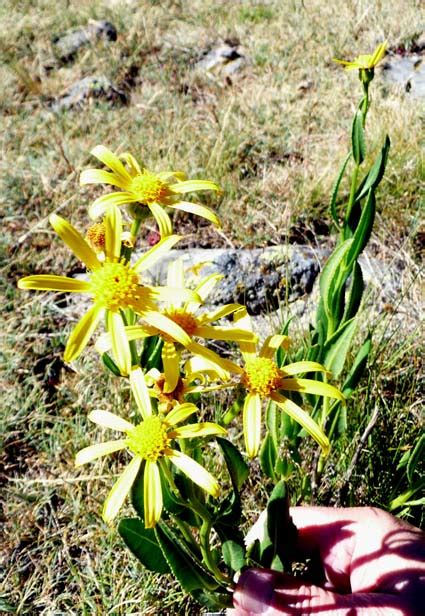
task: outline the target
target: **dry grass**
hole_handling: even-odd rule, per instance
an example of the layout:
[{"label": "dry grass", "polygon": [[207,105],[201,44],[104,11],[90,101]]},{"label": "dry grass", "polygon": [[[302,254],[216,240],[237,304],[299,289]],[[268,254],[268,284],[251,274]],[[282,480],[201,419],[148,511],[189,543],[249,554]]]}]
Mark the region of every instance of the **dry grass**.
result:
[{"label": "dry grass", "polygon": [[[220,182],[225,192],[218,205],[226,237],[235,244],[258,245],[283,241],[293,225],[319,220],[328,224],[327,204],[336,169],[347,151],[350,118],[359,95],[356,75],[342,72],[331,60],[369,51],[386,36],[391,48],[413,39],[421,2],[346,1],[335,6],[323,0],[250,2],[154,1],[98,2],[6,0],[0,6],[0,40],[5,63],[0,66],[2,119],[0,175],[1,179],[4,318],[2,337],[4,413],[2,418],[4,472],[8,479],[4,493],[5,540],[3,547],[6,567],[0,595],[0,610],[28,614],[197,614],[199,609],[181,595],[172,580],[146,575],[123,547],[118,537],[99,521],[99,508],[121,460],[97,464],[89,478],[73,469],[74,452],[88,443],[86,410],[97,405],[112,409],[123,404],[121,390],[100,371],[95,357],[87,354],[72,371],[60,360],[68,327],[60,298],[16,292],[16,278],[30,273],[75,271],[75,263],[48,227],[47,216],[55,210],[83,227],[87,225],[86,206],[98,189],[78,189],[78,173],[91,161],[88,152],[98,142],[123,151],[129,149],[153,169],[183,168],[193,177],[209,177]],[[377,343],[369,380],[359,394],[346,440],[338,446],[321,495],[326,503],[368,418],[360,410],[379,402],[386,411],[369,443],[369,454],[353,479],[352,500],[388,504],[387,486],[400,449],[411,445],[420,425],[416,404],[419,397],[419,338],[406,338],[399,322],[393,335]],[[420,195],[421,163],[420,144],[421,115],[419,103],[384,83],[378,70],[369,121],[371,149],[376,151],[387,131],[393,143],[388,171],[380,189],[375,244],[382,255],[403,245],[414,260]],[[129,106],[118,108],[94,101],[83,110],[52,114],[47,104],[76,80],[89,74],[104,74],[132,96]],[[73,63],[64,65],[52,59],[51,35],[87,23],[88,18],[106,18],[117,26],[118,41],[108,44],[101,41],[79,52]],[[237,38],[250,63],[232,82],[217,74],[197,74],[192,67],[203,50],[225,38]],[[385,320],[376,331],[389,333]]]}]

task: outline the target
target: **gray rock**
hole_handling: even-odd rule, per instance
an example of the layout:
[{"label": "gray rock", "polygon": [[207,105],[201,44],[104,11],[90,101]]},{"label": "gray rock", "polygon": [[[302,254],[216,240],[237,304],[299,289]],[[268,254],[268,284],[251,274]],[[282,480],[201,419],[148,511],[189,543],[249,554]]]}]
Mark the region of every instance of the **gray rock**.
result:
[{"label": "gray rock", "polygon": [[239,50],[239,45],[225,42],[204,53],[203,57],[195,64],[195,69],[204,72],[208,72],[221,69],[225,76],[232,76],[241,71],[247,65],[247,59]]},{"label": "gray rock", "polygon": [[52,44],[55,56],[63,62],[70,62],[81,48],[92,44],[97,40],[102,38],[109,41],[116,41],[117,37],[117,32],[115,26],[109,22],[104,20],[90,20],[86,27],[70,30],[61,35],[54,36],[52,40]]},{"label": "gray rock", "polygon": [[412,96],[420,98],[425,97],[425,60],[424,54],[416,53],[401,56],[397,55],[387,57],[387,61],[382,68],[382,74],[385,80],[391,83],[398,84],[407,92]]},{"label": "gray rock", "polygon": [[85,104],[92,100],[101,99],[112,104],[126,104],[128,100],[127,94],[117,88],[102,74],[97,76],[88,76],[76,82],[61,96],[54,101],[51,105],[51,110],[55,112],[72,109],[80,108]]},{"label": "gray rock", "polygon": [[270,312],[277,309],[286,298],[291,301],[310,293],[320,268],[316,252],[307,246],[280,246],[261,249],[241,249],[237,250],[217,249],[173,250],[151,272],[156,282],[165,284],[168,262],[182,257],[186,272],[202,263],[206,263],[201,272],[202,277],[215,273],[225,276],[215,288],[213,294],[207,299],[210,304],[217,305],[236,302],[245,304],[249,313],[253,315]]}]

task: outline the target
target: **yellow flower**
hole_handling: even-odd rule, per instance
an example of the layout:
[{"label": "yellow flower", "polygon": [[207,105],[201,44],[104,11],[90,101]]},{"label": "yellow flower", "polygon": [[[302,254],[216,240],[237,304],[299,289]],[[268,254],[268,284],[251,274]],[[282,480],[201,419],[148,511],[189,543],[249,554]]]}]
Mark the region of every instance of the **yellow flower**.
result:
[{"label": "yellow flower", "polygon": [[[88,310],[75,327],[68,340],[64,355],[65,361],[69,362],[77,358],[86,346],[100,320],[105,316],[111,336],[113,352],[119,366],[124,373],[128,373],[130,366],[130,351],[120,311],[130,309],[143,316],[144,320],[156,324],[155,316],[159,309],[155,303],[156,300],[166,300],[179,296],[186,300],[198,297],[191,292],[164,287],[150,287],[140,283],[140,272],[148,268],[166,253],[181,238],[176,235],[166,237],[144,254],[132,265],[121,258],[122,221],[119,209],[114,206],[109,209],[105,218],[105,260],[101,260],[84,238],[69,222],[55,214],[51,215],[49,220],[54,229],[79,260],[83,262],[90,271],[89,280],[80,280],[68,277],[48,274],[44,275],[32,275],[19,280],[17,286],[21,289],[81,293],[87,294],[92,298],[93,306]],[[165,330],[168,323],[164,316],[162,322]],[[175,324],[168,320],[171,327]]]},{"label": "yellow flower", "polygon": [[[325,368],[317,362],[303,361],[289,364],[280,369],[274,360],[275,353],[279,347],[286,346],[289,341],[286,336],[274,335],[266,339],[259,353],[254,343],[250,342],[239,343],[245,363],[240,380],[240,384],[246,391],[243,410],[243,426],[246,449],[249,456],[253,457],[257,454],[261,444],[261,423],[262,403],[265,398],[274,402],[293,419],[299,423],[320,445],[326,454],[329,449],[329,441],[325,434],[308,413],[291,400],[283,395],[281,391],[293,391],[331,397],[344,401],[343,395],[335,387],[320,381],[293,377],[297,374],[315,371],[326,372]],[[242,309],[235,315],[235,319],[245,330],[251,328],[251,322],[246,310]]]},{"label": "yellow flower", "polygon": [[104,442],[87,447],[77,453],[76,466],[81,465],[113,452],[125,449],[131,453],[132,459],[112,488],[104,504],[103,517],[106,522],[111,522],[116,516],[131,488],[140,469],[143,469],[144,501],[144,520],[146,528],[152,528],[160,520],[163,504],[160,471],[160,467],[166,467],[164,475],[167,476],[168,462],[172,463],[205,491],[215,497],[219,495],[219,485],[216,479],[201,465],[178,449],[173,448],[173,442],[182,439],[216,435],[226,435],[226,430],[218,425],[210,422],[187,424],[180,427],[175,427],[198,410],[194,404],[181,404],[176,406],[164,417],[153,414],[143,373],[140,368],[134,368],[130,374],[131,388],[143,420],[135,425],[112,413],[100,410],[93,411],[89,416],[90,420],[99,425],[124,433],[126,438]]},{"label": "yellow flower", "polygon": [[[219,273],[203,278],[194,291],[199,297],[198,301],[190,300],[181,305],[181,299],[178,295],[175,300],[171,301],[161,314],[157,314],[145,325],[137,325],[126,327],[126,333],[130,341],[158,334],[163,339],[162,358],[165,377],[164,392],[168,393],[174,390],[180,376],[180,360],[182,347],[209,362],[211,369],[218,370],[222,379],[228,379],[228,373],[241,373],[240,367],[232,361],[221,357],[213,351],[193,340],[194,336],[206,339],[234,341],[239,342],[249,341],[253,343],[258,339],[252,331],[238,328],[216,326],[211,323],[240,309],[241,304],[229,304],[209,313],[197,314],[199,307],[222,277]],[[181,260],[170,262],[168,270],[168,284],[172,283],[176,287],[184,291],[184,278]],[[110,348],[111,341],[109,336],[103,336],[96,345],[99,352],[104,352]],[[162,318],[166,318],[167,328],[162,325]],[[175,326],[172,331],[168,324],[171,320]]]},{"label": "yellow flower", "polygon": [[387,41],[383,41],[385,42],[379,44],[373,54],[367,55],[360,55],[352,61],[348,61],[336,59],[334,61],[343,65],[346,70],[352,70],[356,69],[363,70],[369,70],[374,69],[383,58],[385,54],[387,46]]},{"label": "yellow flower", "polygon": [[155,218],[162,237],[172,234],[172,227],[170,219],[163,206],[195,214],[207,219],[219,226],[220,222],[216,214],[209,208],[200,204],[180,200],[180,195],[195,191],[211,190],[220,191],[219,186],[213,182],[205,180],[186,180],[184,174],[180,172],[164,172],[154,173],[140,166],[134,157],[129,152],[118,156],[102,145],[98,145],[90,153],[107,166],[111,171],[96,169],[87,169],[82,172],[80,180],[81,184],[108,184],[120,189],[122,191],[104,195],[95,200],[89,209],[90,216],[95,219],[107,211],[111,205],[120,205],[138,204],[147,207]]}]

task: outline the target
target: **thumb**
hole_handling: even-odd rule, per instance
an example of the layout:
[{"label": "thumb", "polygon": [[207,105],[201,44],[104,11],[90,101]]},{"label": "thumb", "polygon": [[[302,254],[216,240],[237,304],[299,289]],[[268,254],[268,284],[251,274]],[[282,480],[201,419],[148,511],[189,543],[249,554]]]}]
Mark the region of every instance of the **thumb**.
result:
[{"label": "thumb", "polygon": [[235,609],[227,612],[236,616],[252,616],[256,615],[269,616],[310,614],[314,613],[329,614],[333,616],[347,616],[354,613],[358,615],[367,616],[413,614],[398,596],[389,594],[365,593],[343,595],[327,590],[298,578],[265,569],[251,569],[244,572],[241,576],[234,594],[233,599]]}]

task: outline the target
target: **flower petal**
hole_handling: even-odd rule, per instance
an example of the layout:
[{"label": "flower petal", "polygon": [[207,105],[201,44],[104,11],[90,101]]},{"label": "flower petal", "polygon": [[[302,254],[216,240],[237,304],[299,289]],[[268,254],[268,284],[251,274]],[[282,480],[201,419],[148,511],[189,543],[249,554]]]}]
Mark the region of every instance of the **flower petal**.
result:
[{"label": "flower petal", "polygon": [[342,393],[335,387],[329,384],[319,381],[309,379],[295,378],[293,379],[283,379],[279,388],[285,391],[298,391],[302,393],[307,393],[335,398],[345,403],[345,399]]},{"label": "flower petal", "polygon": [[199,355],[210,361],[217,366],[227,372],[239,374],[243,374],[243,369],[239,366],[230,360],[223,358],[213,351],[194,341],[187,345],[187,349],[189,350],[194,354]]},{"label": "flower petal", "polygon": [[64,362],[70,362],[77,358],[86,346],[98,323],[104,313],[104,310],[96,305],[95,305],[87,311],[74,328],[67,342],[64,354]]},{"label": "flower petal", "polygon": [[80,185],[95,184],[105,184],[112,185],[119,188],[127,188],[127,183],[122,181],[122,179],[112,172],[100,169],[89,168],[82,171],[80,175]]},{"label": "flower petal", "polygon": [[204,325],[196,328],[196,336],[198,336],[206,339],[235,341],[244,342],[251,342],[255,343],[257,341],[257,337],[253,332],[229,327],[225,328],[221,327]]},{"label": "flower petal", "polygon": [[[217,309],[202,316],[204,323],[211,323],[231,314],[240,309],[241,309],[242,305],[240,304],[235,303],[231,304],[227,304]],[[250,328],[249,331],[253,331]]]},{"label": "flower petal", "polygon": [[21,289],[32,290],[39,290],[63,292],[61,291],[82,293],[90,291],[90,284],[86,281],[71,278],[63,276],[53,275],[46,274],[48,275],[31,275],[18,280],[17,286]]},{"label": "flower petal", "polygon": [[279,348],[283,346],[287,349],[289,348],[290,340],[289,336],[279,335],[273,335],[267,337],[260,351],[259,356],[272,359]]},{"label": "flower petal", "polygon": [[179,201],[169,205],[170,209],[176,209],[196,215],[206,219],[213,223],[215,225],[219,227],[221,226],[220,220],[213,210],[211,208],[195,203],[183,201]]},{"label": "flower petal", "polygon": [[112,352],[115,361],[120,370],[121,374],[128,375],[131,369],[131,356],[129,344],[123,320],[120,313],[108,312],[107,317],[108,329],[111,335]]},{"label": "flower petal", "polygon": [[179,342],[186,347],[191,343],[191,338],[179,325],[164,315],[158,312],[151,311],[143,314],[143,319],[162,333],[172,337],[175,341]]},{"label": "flower petal", "polygon": [[284,374],[289,376],[302,373],[311,372],[319,372],[330,373],[321,363],[310,361],[299,361],[281,367],[281,369]]},{"label": "flower petal", "polygon": [[81,450],[76,454],[75,463],[77,467],[92,461],[98,458],[109,454],[125,448],[126,446],[126,442],[123,438],[119,440],[109,441],[89,446]]},{"label": "flower petal", "polygon": [[130,372],[130,384],[132,392],[139,410],[144,420],[147,417],[152,415],[152,408],[149,393],[146,384],[144,374],[141,368],[133,368]]},{"label": "flower petal", "polygon": [[94,220],[103,215],[113,205],[120,206],[135,202],[137,200],[132,193],[126,192],[114,192],[103,195],[98,198],[89,206],[88,211],[90,218]]},{"label": "flower petal", "polygon": [[88,418],[93,422],[103,427],[122,432],[126,433],[134,429],[134,425],[124,419],[113,413],[101,409],[97,409],[89,413]]},{"label": "flower petal", "polygon": [[301,425],[316,441],[322,448],[325,455],[328,453],[330,446],[329,441],[325,434],[322,430],[310,416],[309,414],[291,400],[276,392],[273,392],[270,396],[272,400],[293,419]]},{"label": "flower petal", "polygon": [[169,262],[167,270],[167,286],[179,288],[183,288],[185,287],[183,263],[182,259],[176,259]]},{"label": "flower petal", "polygon": [[261,399],[259,395],[248,393],[245,399],[243,410],[243,428],[246,450],[249,457],[252,458],[256,456],[260,447],[261,441]]},{"label": "flower petal", "polygon": [[136,262],[132,268],[138,272],[148,269],[153,265],[171,249],[182,238],[178,235],[169,235],[163,238],[152,248],[143,254]]},{"label": "flower petal", "polygon": [[130,173],[133,177],[134,176],[138,174],[142,174],[142,170],[138,162],[132,154],[128,152],[126,152],[119,155],[120,159],[125,161],[125,162],[130,168]]},{"label": "flower petal", "polygon": [[122,229],[122,219],[121,212],[117,206],[113,205],[107,210],[104,221],[105,225],[105,254],[108,259],[112,261],[115,260],[119,260],[121,253]]},{"label": "flower petal", "polygon": [[95,253],[80,233],[67,221],[61,217],[55,214],[51,214],[49,218],[50,223],[55,231],[68,247],[72,250],[76,257],[86,265],[89,269],[93,270],[100,267],[100,263]]},{"label": "flower petal", "polygon": [[132,178],[118,157],[109,149],[102,145],[99,145],[91,150],[91,154],[94,156],[113,171],[117,177],[126,186],[130,183]]},{"label": "flower petal", "polygon": [[194,191],[213,190],[218,192],[222,192],[220,186],[215,183],[211,181],[205,180],[186,180],[170,185],[170,189],[175,193],[179,194],[183,194]]},{"label": "flower petal", "polygon": [[[253,331],[252,322],[245,307],[242,307],[234,313],[233,321],[238,324],[239,328],[249,331]],[[242,354],[245,360],[246,361],[256,354],[256,344],[252,342],[240,342],[239,345]]]},{"label": "flower petal", "polygon": [[161,237],[164,238],[171,235],[173,231],[172,223],[170,218],[166,212],[163,207],[158,204],[156,202],[148,204],[149,209],[154,217],[157,223]]},{"label": "flower petal", "polygon": [[190,416],[198,411],[198,408],[194,404],[190,403],[184,403],[175,406],[166,416],[166,420],[169,425],[173,426],[184,421]]},{"label": "flower petal", "polygon": [[144,522],[145,528],[153,528],[160,519],[163,506],[163,501],[161,483],[159,469],[157,464],[148,460],[145,462],[144,477]]},{"label": "flower petal", "polygon": [[219,485],[216,479],[203,467],[190,457],[177,450],[171,450],[168,457],[174,464],[178,468],[188,476],[191,480],[202,488],[208,493],[215,497],[219,496],[220,490]]},{"label": "flower petal", "polygon": [[178,439],[179,438],[192,438],[204,436],[216,435],[227,436],[227,430],[215,423],[209,422],[202,422],[204,423],[190,424],[180,427],[173,430],[173,437]]},{"label": "flower petal", "polygon": [[113,521],[131,489],[140,468],[142,460],[139,456],[135,456],[130,462],[112,488],[104,504],[102,516],[105,522],[109,523]]},{"label": "flower petal", "polygon": [[164,393],[172,392],[176,388],[180,375],[180,355],[177,351],[174,343],[166,341],[164,342],[161,355],[163,364],[165,378],[164,387]]}]

